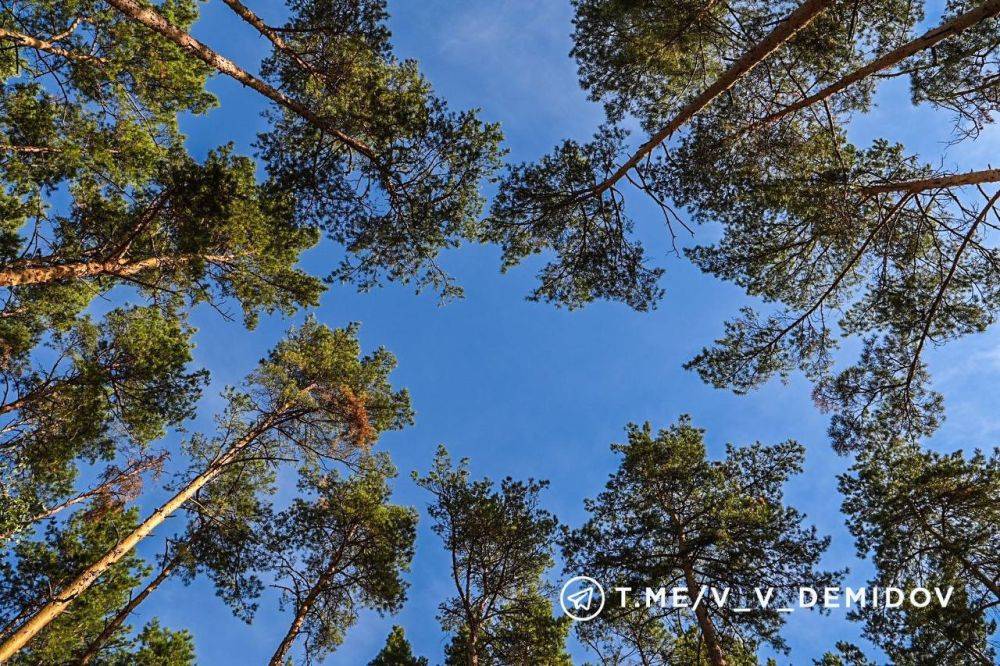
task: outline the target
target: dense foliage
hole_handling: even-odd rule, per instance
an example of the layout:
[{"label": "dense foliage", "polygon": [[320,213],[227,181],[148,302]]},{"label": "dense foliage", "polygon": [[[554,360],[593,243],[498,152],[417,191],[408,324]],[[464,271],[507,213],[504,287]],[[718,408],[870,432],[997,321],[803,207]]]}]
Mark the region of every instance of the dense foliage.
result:
[{"label": "dense foliage", "polygon": [[[925,105],[953,128],[953,143],[974,143],[1000,112],[1000,0],[949,0],[941,7],[905,0],[573,0],[572,52],[581,86],[606,116],[589,141],[565,140],[535,161],[504,166],[501,129],[474,110],[453,110],[417,66],[393,52],[386,0],[286,0],[274,25],[239,0],[223,0],[225,20],[260,39],[270,53],[258,62],[233,59],[193,35],[201,6],[197,0],[11,0],[0,12],[0,663],[183,666],[195,663],[197,631],[136,616],[163,585],[204,583],[248,625],[272,604],[288,620],[269,663],[324,661],[368,615],[394,615],[406,602],[419,513],[392,500],[396,469],[378,441],[413,421],[410,395],[390,382],[396,360],[386,349],[364,352],[356,324],[338,330],[303,316],[240,383],[222,392],[213,432],[190,431],[211,375],[195,363],[194,307],[215,316],[228,335],[253,330],[262,319],[294,316],[317,305],[327,283],[340,280],[365,291],[390,280],[456,297],[462,288],[441,266],[440,254],[467,241],[497,244],[505,271],[536,254],[545,255],[532,298],[574,308],[604,298],[648,311],[665,295],[663,266],[643,243],[631,202],[643,196],[663,215],[673,248],[707,274],[736,284],[754,299],[687,365],[709,384],[743,393],[800,371],[813,383],[816,403],[832,413],[830,439],[852,465],[839,479],[843,514],[874,586],[938,585],[954,589],[949,606],[854,609],[866,646],[835,640],[818,665],[994,664],[1000,599],[1000,454],[971,447],[946,454],[923,448],[944,418],[944,400],[932,387],[926,359],[929,348],[991,327],[1000,309],[1000,169],[951,172],[887,136],[855,143],[849,123],[874,111],[881,81],[905,78],[913,105]],[[469,461],[453,462],[443,446],[417,484],[430,495],[429,524],[447,556],[438,608],[445,664],[566,666],[571,634],[604,664],[752,666],[764,651],[785,651],[783,605],[800,585],[835,585],[843,574],[820,567],[828,543],[784,497],[785,487],[804,468],[805,448],[795,442],[727,448],[721,460],[710,460],[702,432],[684,418],[663,431],[631,424],[604,492],[586,502],[583,525],[563,526],[542,504],[547,481],[473,479]],[[594,622],[575,624],[553,612],[556,545],[565,570],[634,586],[728,587],[735,596],[770,586],[774,604],[758,609],[609,607]],[[191,155],[179,122],[207,115],[219,102],[205,85],[214,76],[231,78],[266,105],[252,155],[240,154],[223,126],[205,155]],[[397,625],[369,666],[426,666]],[[299,261],[321,242],[330,261],[314,276]],[[861,349],[854,364],[839,366],[842,337]],[[705,229],[705,241],[684,244],[679,233]],[[498,184],[488,213],[483,189]]]}]

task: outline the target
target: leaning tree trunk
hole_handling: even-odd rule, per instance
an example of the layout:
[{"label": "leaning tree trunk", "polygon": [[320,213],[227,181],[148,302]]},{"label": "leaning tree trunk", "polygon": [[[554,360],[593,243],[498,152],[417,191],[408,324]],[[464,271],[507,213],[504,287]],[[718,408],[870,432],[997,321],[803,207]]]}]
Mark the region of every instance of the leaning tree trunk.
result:
[{"label": "leaning tree trunk", "polygon": [[129,601],[107,625],[104,629],[88,646],[78,661],[80,666],[84,666],[90,663],[106,643],[119,629],[134,610],[169,577],[184,558],[185,552],[183,545],[174,557],[170,559],[153,580],[149,582],[143,590]]},{"label": "leaning tree trunk", "polygon": [[862,187],[861,191],[870,194],[875,194],[896,192],[917,193],[924,191],[945,188],[980,184],[1000,181],[1000,169],[987,169],[956,174],[950,174],[920,179],[883,183],[877,183]]},{"label": "leaning tree trunk", "polygon": [[[716,629],[703,604],[699,604],[695,609],[696,619],[708,652],[708,656],[713,666],[728,666],[728,662],[722,649]],[[691,565],[685,564],[682,569],[689,594],[693,594],[698,586]]]},{"label": "leaning tree trunk", "polygon": [[820,13],[833,4],[833,0],[806,0],[780,23],[761,41],[748,51],[701,93],[687,104],[660,130],[645,143],[607,179],[593,188],[582,192],[581,196],[600,196],[623,178],[657,147],[709,105],[714,100],[728,90],[774,52],[812,22]]},{"label": "leaning tree trunk", "polygon": [[99,65],[106,63],[102,58],[90,54],[77,52],[62,48],[52,42],[4,28],[0,28],[0,39],[8,40],[17,45],[38,50],[69,59]]},{"label": "leaning tree trunk", "polygon": [[319,596],[326,588],[329,582],[335,574],[339,565],[339,557],[333,559],[306,596],[296,609],[296,614],[286,634],[271,658],[268,666],[282,666],[286,655],[300,633],[305,621]]},{"label": "leaning tree trunk", "polygon": [[203,472],[159,508],[133,531],[96,562],[87,568],[30,617],[22,626],[0,645],[0,664],[14,655],[51,622],[64,612],[74,599],[88,590],[108,569],[134,549],[137,545],[168,517],[178,510],[203,487],[217,477],[225,467],[235,461],[242,451],[255,441],[262,434],[282,422],[281,414],[287,407],[265,417],[244,436],[235,442]]},{"label": "leaning tree trunk", "polygon": [[181,255],[177,256],[150,257],[144,259],[128,260],[82,261],[48,265],[39,263],[13,264],[0,271],[0,287],[10,287],[51,283],[64,280],[81,279],[104,276],[130,277],[146,270],[164,267],[172,267],[199,260],[211,263],[228,263],[232,257],[217,255]]},{"label": "leaning tree trunk", "polygon": [[963,31],[987,18],[1000,14],[1000,0],[990,0],[981,5],[946,22],[928,31],[919,37],[891,51],[818,91],[755,122],[740,132],[741,134],[764,125],[772,123],[790,114],[818,103],[876,73],[892,67],[907,58],[919,52],[933,47],[940,42]]},{"label": "leaning tree trunk", "polygon": [[329,134],[340,142],[371,160],[376,161],[374,149],[357,139],[332,126],[328,121],[315,113],[312,109],[251,74],[231,60],[216,52],[184,31],[172,24],[158,12],[133,0],[108,0],[108,4],[114,7],[129,18],[143,25],[178,45],[187,52],[205,63],[220,73],[230,77],[295,113],[320,130]]}]

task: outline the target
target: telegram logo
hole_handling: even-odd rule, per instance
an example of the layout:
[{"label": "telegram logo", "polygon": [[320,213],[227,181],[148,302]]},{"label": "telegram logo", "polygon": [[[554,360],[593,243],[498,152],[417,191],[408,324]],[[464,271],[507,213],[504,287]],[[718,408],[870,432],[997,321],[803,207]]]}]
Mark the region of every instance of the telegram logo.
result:
[{"label": "telegram logo", "polygon": [[593,619],[599,615],[603,609],[605,602],[605,595],[602,586],[595,580],[587,576],[576,576],[565,582],[560,594],[560,604],[565,614],[572,619],[578,621],[587,621]]}]

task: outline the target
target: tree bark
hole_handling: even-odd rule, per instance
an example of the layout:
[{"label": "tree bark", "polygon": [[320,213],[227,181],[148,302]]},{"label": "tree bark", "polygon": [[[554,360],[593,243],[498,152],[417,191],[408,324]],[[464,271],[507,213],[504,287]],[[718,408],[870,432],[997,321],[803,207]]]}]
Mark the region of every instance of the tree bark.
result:
[{"label": "tree bark", "polygon": [[295,617],[284,637],[269,662],[269,666],[282,666],[284,658],[298,636],[304,623],[316,600],[323,591],[336,572],[339,565],[339,558],[334,558],[311,589],[296,611]]},{"label": "tree bark", "polygon": [[987,169],[963,173],[938,176],[929,178],[870,185],[862,187],[861,191],[870,194],[875,194],[897,192],[915,193],[933,189],[979,184],[1000,181],[1000,169]]},{"label": "tree bark", "polygon": [[182,545],[177,553],[146,586],[141,592],[133,597],[116,615],[106,626],[102,632],[88,646],[78,661],[80,666],[88,664],[96,657],[99,651],[122,625],[133,611],[170,576],[182,560],[185,553],[184,547]]},{"label": "tree bark", "polygon": [[468,661],[468,666],[478,666],[479,662],[479,648],[478,644],[479,636],[479,628],[477,624],[470,627],[467,651]]},{"label": "tree bark", "polygon": [[377,163],[377,155],[370,146],[336,128],[305,105],[292,98],[243,69],[233,61],[216,52],[184,31],[173,25],[152,8],[146,7],[133,0],[107,0],[109,4],[131,19],[144,25],[182,48],[220,73],[230,77],[295,113],[317,128],[329,134],[345,145]]},{"label": "tree bark", "polygon": [[755,122],[743,130],[740,134],[774,122],[790,114],[813,105],[880,71],[884,70],[923,50],[930,48],[942,41],[961,32],[987,18],[1000,14],[1000,0],[989,0],[981,5],[942,24],[928,31],[921,36],[876,59],[834,83],[809,96]]},{"label": "tree bark", "polygon": [[0,415],[4,415],[12,412],[21,410],[24,406],[44,396],[53,392],[59,388],[66,385],[71,380],[64,380],[48,383],[31,390],[15,399],[0,406]]},{"label": "tree bark", "polygon": [[7,39],[19,45],[32,48],[69,59],[96,64],[104,64],[106,61],[99,57],[62,48],[49,41],[41,39],[0,27],[0,39]]},{"label": "tree bark", "polygon": [[274,45],[274,47],[289,57],[302,69],[320,78],[324,78],[322,74],[316,71],[314,67],[304,60],[301,55],[289,46],[282,36],[239,0],[223,0],[231,9],[244,20],[251,25]]},{"label": "tree bark", "polygon": [[747,52],[700,94],[681,109],[668,124],[656,133],[609,177],[598,185],[581,193],[580,197],[600,196],[624,177],[658,146],[747,74],[801,30],[807,26],[822,12],[832,4],[832,0],[806,0],[780,23],[766,37]]},{"label": "tree bark", "polygon": [[224,255],[181,255],[156,257],[133,260],[82,261],[60,264],[48,265],[37,263],[31,263],[0,270],[0,287],[10,287],[49,283],[69,279],[80,279],[103,276],[129,277],[149,269],[174,266],[198,260],[202,260],[211,263],[228,263],[232,258]]},{"label": "tree bark", "polygon": [[[709,659],[713,666],[728,666],[728,662],[720,644],[718,635],[703,603],[699,603],[694,610],[697,622],[707,649]],[[687,542],[684,527],[674,511],[670,511],[676,525],[676,536],[678,544],[678,555],[689,597],[694,599],[699,586],[694,573],[694,568],[687,549]]]},{"label": "tree bark", "polygon": [[156,510],[131,533],[81,573],[35,613],[0,646],[0,664],[9,659],[52,621],[65,611],[75,598],[87,591],[102,574],[131,551],[162,522],[180,508],[203,487],[217,477],[226,466],[234,461],[240,453],[265,432],[281,423],[283,419],[280,410],[263,418],[245,435],[234,443],[186,486]]},{"label": "tree bark", "polygon": [[[695,610],[695,615],[705,643],[710,661],[715,666],[728,666],[728,662],[722,649],[714,626],[703,603],[699,603]],[[689,595],[692,599],[698,587],[692,566],[686,562],[682,568]]]},{"label": "tree bark", "polygon": [[47,154],[59,152],[59,149],[41,146],[30,146],[7,144],[2,144],[0,147],[0,151],[7,152],[29,154]]}]

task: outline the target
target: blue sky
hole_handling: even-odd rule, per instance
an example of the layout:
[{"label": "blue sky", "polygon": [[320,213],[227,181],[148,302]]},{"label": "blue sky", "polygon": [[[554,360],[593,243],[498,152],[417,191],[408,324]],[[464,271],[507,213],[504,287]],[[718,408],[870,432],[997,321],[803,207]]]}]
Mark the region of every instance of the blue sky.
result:
[{"label": "blue sky", "polygon": [[[466,299],[441,306],[433,294],[414,295],[407,287],[389,286],[364,295],[338,285],[326,292],[316,316],[332,327],[362,321],[361,338],[367,349],[385,345],[400,359],[394,382],[411,390],[417,414],[416,426],[382,439],[401,473],[395,487],[395,501],[419,507],[422,513],[408,602],[396,618],[366,614],[327,663],[364,664],[379,650],[392,624],[403,624],[417,652],[439,663],[446,640],[434,619],[438,602],[451,592],[445,555],[423,510],[429,498],[408,479],[410,470],[426,471],[436,446],[443,442],[456,457],[469,456],[475,475],[545,478],[552,481],[544,502],[564,522],[575,526],[584,520],[582,500],[599,492],[615,463],[608,444],[621,439],[625,423],[648,421],[663,427],[685,412],[706,430],[711,453],[720,456],[726,443],[775,442],[793,438],[807,445],[807,471],[790,483],[788,497],[833,542],[824,563],[831,568],[850,566],[849,584],[863,584],[868,565],[858,560],[841,516],[835,478],[849,463],[831,452],[825,432],[827,420],[809,401],[810,387],[799,378],[741,397],[710,388],[680,366],[720,333],[722,321],[749,301],[739,289],[699,273],[682,259],[672,258],[660,215],[637,198],[631,206],[641,235],[668,266],[665,302],[653,313],[636,313],[619,304],[596,303],[576,313],[525,301],[537,263],[500,275],[497,249],[471,246],[448,252],[443,262],[466,289]],[[513,160],[535,159],[564,137],[586,138],[601,120],[601,111],[580,92],[570,51],[571,9],[568,0],[389,1],[397,54],[417,59],[436,88],[455,108],[482,107],[484,118],[502,122]],[[258,663],[268,658],[286,630],[289,616],[278,611],[276,597],[265,596],[253,627],[236,620],[204,581],[187,587],[172,580],[140,607],[136,621],[159,615],[165,625],[193,630],[200,664]],[[950,418],[931,445],[942,449],[992,447],[1000,430],[1000,412],[990,391],[980,390],[1000,368],[998,337],[990,332],[932,352],[929,361],[947,401]],[[1000,133],[992,128],[975,144],[945,148],[950,119],[930,109],[910,107],[904,82],[895,82],[880,95],[880,107],[852,127],[853,138],[862,144],[877,134],[894,138],[932,160],[954,168],[983,168],[1000,143]],[[196,312],[198,362],[212,370],[213,380],[194,428],[208,429],[223,385],[238,382],[293,321],[270,317],[251,333],[204,307]],[[228,80],[214,79],[209,87],[221,98],[221,108],[183,123],[195,154],[232,139],[246,153],[261,123],[259,97]],[[802,611],[791,616],[783,633],[793,650],[778,663],[805,664],[840,640],[857,640],[857,629],[835,610],[827,619]],[[194,34],[241,63],[256,63],[266,51],[264,40],[239,24],[220,1],[207,2]],[[322,275],[336,262],[338,248],[324,243],[305,257],[304,266]],[[156,536],[142,546],[149,558],[160,550]],[[252,3],[267,18],[279,3]],[[698,227],[696,240],[706,242],[716,231]],[[147,512],[162,496],[152,492],[142,502]],[[842,360],[850,362],[855,346],[847,343]],[[573,656],[582,664],[586,654],[574,643]],[[932,2],[927,14],[933,21],[938,6]]]}]

